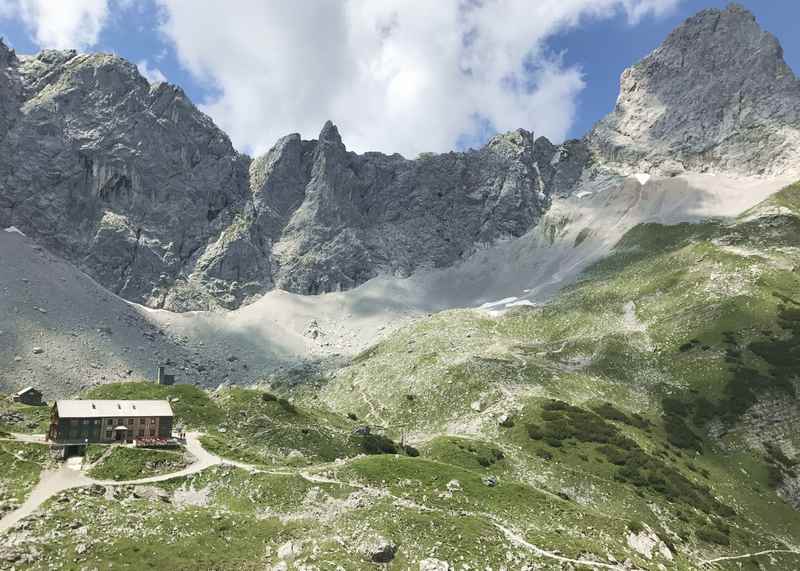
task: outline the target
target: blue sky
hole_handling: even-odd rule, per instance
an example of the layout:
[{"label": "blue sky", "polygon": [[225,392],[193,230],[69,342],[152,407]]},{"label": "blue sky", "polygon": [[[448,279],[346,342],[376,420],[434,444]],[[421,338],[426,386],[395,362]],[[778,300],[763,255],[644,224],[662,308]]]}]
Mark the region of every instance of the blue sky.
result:
[{"label": "blue sky", "polygon": [[[264,152],[280,135],[296,131],[313,138],[327,117],[338,123],[346,144],[358,150],[400,151],[405,155],[478,145],[495,131],[521,127],[558,139],[581,136],[615,105],[620,72],[655,48],[683,19],[704,8],[723,8],[728,2],[707,0],[543,0],[535,10],[527,0],[508,0],[502,8],[468,12],[462,4],[452,11],[433,9],[424,19],[397,0],[392,10],[382,12],[375,4],[333,3],[286,4],[281,0],[266,3],[253,0],[231,0],[252,5],[237,11],[239,19],[219,7],[224,3],[180,0],[73,0],[96,18],[67,26],[48,0],[0,0],[0,34],[20,53],[32,53],[49,43],[59,47],[75,42],[85,51],[110,51],[156,71],[179,86],[230,135],[238,149],[252,153]],[[780,39],[790,66],[800,70],[800,39],[796,32],[800,3],[793,0],[742,0],[764,27]],[[479,45],[466,49],[446,43],[450,28],[463,35],[464,26],[478,31]],[[644,15],[633,15],[629,5],[638,5]],[[454,62],[463,67],[457,75],[449,72]],[[371,34],[380,24],[383,37]]]}]

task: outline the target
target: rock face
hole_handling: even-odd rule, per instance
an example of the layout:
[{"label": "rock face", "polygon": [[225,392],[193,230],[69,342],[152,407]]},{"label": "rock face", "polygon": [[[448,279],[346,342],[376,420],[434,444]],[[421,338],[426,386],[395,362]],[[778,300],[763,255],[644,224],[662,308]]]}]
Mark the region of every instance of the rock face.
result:
[{"label": "rock face", "polygon": [[237,306],[274,287],[307,294],[351,288],[383,272],[406,275],[420,268],[447,266],[485,244],[522,235],[538,221],[554,188],[568,185],[576,171],[569,161],[553,160],[569,153],[523,130],[497,136],[480,150],[427,156],[414,160],[374,153],[358,155],[347,151],[335,126],[326,123],[318,140],[304,141],[296,134],[281,139],[269,153],[254,160],[235,152],[225,134],[191,104],[181,90],[164,83],[151,86],[130,63],[111,55],[47,50],[34,57],[18,58],[11,49],[0,45],[0,227],[15,226],[80,267],[105,286],[125,298],[153,307],[182,310]]},{"label": "rock face", "polygon": [[721,171],[748,174],[779,174],[797,168],[800,138],[800,83],[784,61],[782,49],[775,37],[761,29],[751,12],[733,3],[726,10],[705,10],[690,18],[673,32],[659,48],[622,74],[620,94],[614,111],[597,125],[587,137],[587,144],[603,163],[628,173],[637,172],[667,174],[683,171]]},{"label": "rock face", "polygon": [[416,160],[371,153],[362,156],[347,152],[335,127],[328,122],[316,142],[309,146],[295,137],[279,144],[279,151],[287,157],[275,157],[275,162],[300,163],[300,175],[286,181],[284,173],[264,172],[262,185],[254,189],[256,219],[277,220],[286,225],[273,248],[274,282],[283,289],[310,294],[351,288],[382,272],[405,276],[419,268],[446,266],[474,251],[477,246],[521,235],[534,225],[549,204],[549,193],[537,169],[532,134],[521,130],[495,137],[482,150],[422,157]]},{"label": "rock face", "polygon": [[425,269],[450,266],[490,243],[519,237],[535,226],[549,207],[552,196],[568,194],[596,174],[673,173],[683,170],[783,174],[800,166],[800,83],[783,61],[780,45],[741,7],[734,5],[723,11],[709,9],[686,21],[653,53],[623,74],[617,107],[583,139],[557,146],[522,129],[494,137],[482,149],[407,159],[397,155],[348,153],[335,126],[327,122],[317,140],[305,141],[295,134],[282,138],[266,155],[253,159],[235,152],[228,138],[173,85],[150,85],[132,64],[111,55],[47,50],[34,57],[19,57],[0,42],[0,228],[14,226],[87,272],[104,286],[130,301],[178,311],[241,306],[275,287],[306,295],[352,288],[380,274],[403,276]]},{"label": "rock face", "polygon": [[133,65],[114,56],[102,54],[80,55],[73,51],[44,51],[35,57],[18,58],[3,45],[0,58],[6,62],[0,75],[0,138],[0,226],[18,226],[52,250],[71,260],[108,288],[128,299],[161,306],[171,285],[190,267],[211,238],[231,224],[236,208],[247,198],[247,158],[236,153],[225,135],[189,102],[182,90],[166,84],[150,86]]}]

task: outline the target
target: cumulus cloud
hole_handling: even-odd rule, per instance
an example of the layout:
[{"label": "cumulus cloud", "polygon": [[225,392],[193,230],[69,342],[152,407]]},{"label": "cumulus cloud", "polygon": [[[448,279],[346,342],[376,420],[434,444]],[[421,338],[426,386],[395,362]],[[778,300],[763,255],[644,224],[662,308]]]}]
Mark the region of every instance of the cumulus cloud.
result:
[{"label": "cumulus cloud", "polygon": [[27,28],[35,42],[42,47],[51,48],[74,48],[83,49],[96,44],[100,33],[108,17],[108,4],[106,0],[0,0],[0,18],[18,18]]},{"label": "cumulus cloud", "polygon": [[650,15],[657,16],[662,16],[674,10],[681,0],[624,0],[624,7],[627,13],[629,23],[636,24],[643,18]]},{"label": "cumulus cloud", "polygon": [[0,0],[0,18],[9,18],[13,17],[16,12],[16,7],[11,0]]},{"label": "cumulus cloud", "polygon": [[458,142],[478,140],[488,131],[524,127],[559,141],[564,138],[574,118],[576,98],[584,86],[580,69],[563,65],[558,56],[547,51],[546,40],[554,34],[579,24],[586,18],[608,18],[623,11],[632,24],[646,16],[663,14],[681,0],[439,0],[432,2],[397,0],[321,0],[316,2],[240,0],[235,9],[214,0],[160,0],[164,32],[174,45],[179,59],[195,76],[206,81],[215,92],[202,107],[230,134],[237,147],[253,152],[265,152],[279,136],[298,131],[305,137],[315,137],[326,118],[338,124],[348,146],[357,150],[397,151],[411,157],[422,151],[447,151]]},{"label": "cumulus cloud", "polygon": [[161,70],[156,67],[151,67],[147,59],[137,62],[137,67],[142,76],[144,77],[152,84],[162,83],[167,81],[166,77]]}]

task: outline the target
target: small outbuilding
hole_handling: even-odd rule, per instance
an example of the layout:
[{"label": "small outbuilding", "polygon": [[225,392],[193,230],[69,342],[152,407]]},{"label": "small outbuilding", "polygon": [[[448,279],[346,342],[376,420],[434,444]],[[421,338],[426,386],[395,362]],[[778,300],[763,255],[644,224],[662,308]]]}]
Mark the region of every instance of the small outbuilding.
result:
[{"label": "small outbuilding", "polygon": [[28,386],[16,392],[12,397],[13,402],[16,402],[28,405],[38,406],[43,404],[41,391],[31,386]]}]

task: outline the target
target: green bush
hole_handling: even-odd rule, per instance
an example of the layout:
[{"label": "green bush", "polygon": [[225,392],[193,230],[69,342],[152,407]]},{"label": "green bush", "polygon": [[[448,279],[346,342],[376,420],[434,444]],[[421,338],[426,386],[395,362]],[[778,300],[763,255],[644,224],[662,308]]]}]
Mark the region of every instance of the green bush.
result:
[{"label": "green bush", "polygon": [[529,422],[526,426],[526,430],[529,438],[536,440],[540,440],[544,438],[544,433],[541,428],[537,425]]},{"label": "green bush", "polygon": [[635,520],[630,520],[627,525],[629,531],[635,534],[638,534],[645,531],[645,526],[641,521]]},{"label": "green bush", "polygon": [[407,456],[412,457],[419,457],[420,453],[418,449],[414,447],[409,445],[405,445],[403,449],[403,450]]},{"label": "green bush", "polygon": [[297,414],[298,410],[292,403],[287,400],[283,398],[280,398],[276,400],[281,407],[287,412],[291,414]]},{"label": "green bush", "polygon": [[596,405],[591,409],[600,416],[608,420],[610,420],[630,424],[630,418],[612,404],[607,402],[600,405]]},{"label": "green bush", "polygon": [[664,426],[667,436],[667,440],[673,445],[679,448],[695,450],[702,450],[702,440],[686,423],[682,417],[670,413],[663,416]]},{"label": "green bush", "polygon": [[709,543],[712,543],[724,546],[730,545],[730,540],[729,536],[718,529],[710,526],[705,526],[698,528],[695,532],[695,534],[699,540]]},{"label": "green bush", "polygon": [[363,436],[361,446],[364,453],[372,455],[377,454],[397,454],[397,446],[392,440],[382,435],[372,434]]}]

